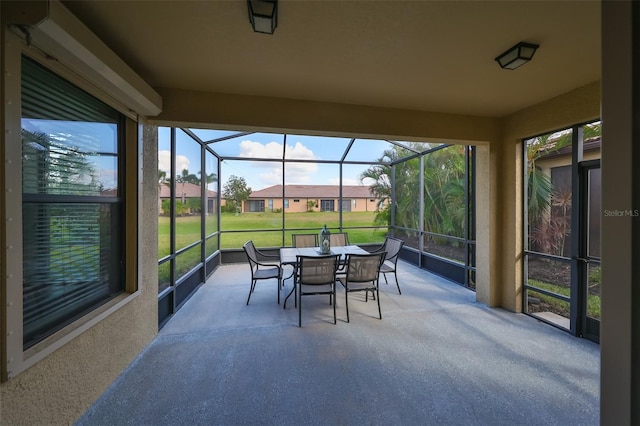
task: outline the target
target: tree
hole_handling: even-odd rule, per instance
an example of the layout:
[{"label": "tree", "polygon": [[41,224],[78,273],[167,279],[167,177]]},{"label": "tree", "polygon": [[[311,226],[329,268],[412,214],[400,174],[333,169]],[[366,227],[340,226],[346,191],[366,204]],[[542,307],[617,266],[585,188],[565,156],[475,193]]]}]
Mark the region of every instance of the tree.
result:
[{"label": "tree", "polygon": [[[452,146],[424,155],[424,229],[436,233],[455,236],[463,236],[467,209],[465,202],[465,150],[463,146]],[[379,201],[375,220],[377,224],[391,224],[391,210],[395,209],[395,225],[403,228],[418,229],[419,225],[420,198],[417,192],[417,185],[420,180],[420,160],[416,158],[398,162],[402,158],[411,156],[414,152],[394,145],[393,149],[385,151],[379,160],[382,164],[372,166],[360,175],[360,180],[369,179],[375,182],[370,188],[372,193]],[[392,184],[395,192],[394,206],[390,204]],[[391,164],[395,164],[394,182],[391,182]],[[415,146],[413,150],[420,150],[421,146]]]},{"label": "tree", "polygon": [[177,181],[183,183],[189,183],[197,185],[201,184],[200,183],[200,179],[194,174],[189,173],[188,169],[183,169],[180,176],[177,177]]},{"label": "tree", "polygon": [[233,202],[236,208],[236,214],[242,214],[242,203],[249,198],[252,190],[247,184],[244,178],[231,175],[223,187],[223,194],[224,198]]},{"label": "tree", "polygon": [[[204,175],[205,189],[205,197],[204,201],[205,209],[205,214],[213,213],[209,211],[209,202],[208,189],[209,185],[218,181],[218,178],[216,173],[212,172],[212,173]],[[202,173],[201,171],[197,173],[201,175],[202,178]]]},{"label": "tree", "polygon": [[181,184],[181,202],[186,205],[186,194],[184,190],[184,184],[189,183],[197,185],[200,185],[200,181],[196,175],[189,173],[188,169],[183,169],[180,175],[176,176],[176,182]]},{"label": "tree", "polygon": [[[217,182],[218,178],[216,173],[213,172],[209,174],[205,174],[204,180],[205,182],[206,187],[207,186],[212,183]],[[202,177],[202,173],[201,171],[197,173],[200,174]]]},{"label": "tree", "polygon": [[[391,226],[391,206],[390,202],[391,198],[391,166],[387,164],[380,164],[372,166],[360,174],[360,182],[363,183],[365,179],[375,182],[370,186],[370,192],[378,201],[376,207],[376,214],[374,220],[374,224]],[[398,152],[394,149],[390,149],[384,151],[378,162],[383,163],[390,163],[398,159]]]}]

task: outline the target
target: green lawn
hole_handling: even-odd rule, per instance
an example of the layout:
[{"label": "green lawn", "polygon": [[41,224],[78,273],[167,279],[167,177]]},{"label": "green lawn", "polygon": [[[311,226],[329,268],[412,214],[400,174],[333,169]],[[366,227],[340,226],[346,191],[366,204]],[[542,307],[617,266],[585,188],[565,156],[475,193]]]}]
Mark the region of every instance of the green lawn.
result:
[{"label": "green lawn", "polygon": [[[283,224],[282,213],[268,213],[245,213],[241,215],[236,215],[232,213],[222,213],[221,218],[221,226],[223,233],[221,237],[221,246],[225,249],[240,248],[247,240],[252,239],[258,247],[279,247],[283,245],[282,238],[282,232]],[[325,222],[331,231],[337,231],[337,226],[339,222],[339,212],[305,212],[303,213],[286,213],[284,226],[289,229],[296,229],[296,231],[286,231],[284,245],[291,245],[291,233],[319,232]],[[176,250],[200,240],[200,216],[195,216],[177,217],[176,224]],[[350,243],[358,244],[367,243],[382,243],[387,233],[387,228],[369,228],[367,229],[347,229],[349,236]],[[372,226],[375,213],[371,212],[343,212],[343,223],[345,228],[356,227]],[[165,216],[159,216],[159,259],[169,254],[170,222],[169,218]],[[207,232],[216,228],[208,225],[216,216],[208,216]],[[236,233],[228,231],[241,231]]]},{"label": "green lawn", "polygon": [[[568,306],[569,304],[556,298],[535,292],[535,290],[529,290],[531,296],[539,298],[549,309],[551,311],[567,318],[569,317]],[[570,289],[566,287],[544,282],[543,281],[528,279],[529,285],[561,295],[569,297],[570,295]],[[589,317],[600,319],[600,296],[589,294],[587,301],[587,313]]]}]

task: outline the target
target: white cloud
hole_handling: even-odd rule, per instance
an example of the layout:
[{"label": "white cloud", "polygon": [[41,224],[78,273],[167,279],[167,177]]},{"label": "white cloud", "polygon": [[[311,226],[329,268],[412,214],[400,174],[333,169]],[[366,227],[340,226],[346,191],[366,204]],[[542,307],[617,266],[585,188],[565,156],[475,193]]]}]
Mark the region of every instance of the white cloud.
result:
[{"label": "white cloud", "polygon": [[[243,140],[240,144],[240,157],[277,159],[282,160],[283,144],[275,142],[271,142],[264,144],[248,140]],[[314,163],[287,163],[286,170],[286,174],[287,184],[302,184],[309,183],[318,170],[318,165]],[[250,163],[252,169],[258,168],[263,170],[259,175],[262,183],[265,187],[280,184],[282,184],[282,168],[281,163],[275,164],[271,162],[258,161],[254,161]],[[298,141],[295,145],[287,145],[287,153],[286,158],[291,158],[309,160],[316,159],[315,153]]]},{"label": "white cloud", "polygon": [[266,187],[275,185],[282,184],[282,169],[273,167],[260,174],[260,182]]},{"label": "white cloud", "polygon": [[286,170],[286,178],[287,184],[307,184],[311,182],[313,178],[317,178],[318,167],[318,163],[287,163]]},{"label": "white cloud", "polygon": [[158,153],[158,169],[167,172],[168,175],[170,171],[171,162],[171,158],[170,151],[168,150],[159,150]]},{"label": "white cloud", "polygon": [[367,178],[369,177],[362,179],[362,185],[367,186],[371,186],[375,184],[376,182],[376,180],[372,178]]},{"label": "white cloud", "polygon": [[[169,150],[160,150],[158,153],[158,169],[164,171],[169,175],[171,168],[171,156]],[[182,170],[187,169],[188,171],[190,163],[189,158],[183,155],[176,155],[176,168],[177,174],[181,174]]]},{"label": "white cloud", "polygon": [[308,148],[299,142],[296,142],[294,146],[288,145],[286,151],[285,157],[288,159],[294,158],[297,159],[312,160],[317,159],[313,151]]},{"label": "white cloud", "polygon": [[261,143],[248,140],[243,140],[239,146],[240,150],[239,157],[260,158],[267,158],[282,159],[282,144],[275,142],[270,142],[265,145]]}]

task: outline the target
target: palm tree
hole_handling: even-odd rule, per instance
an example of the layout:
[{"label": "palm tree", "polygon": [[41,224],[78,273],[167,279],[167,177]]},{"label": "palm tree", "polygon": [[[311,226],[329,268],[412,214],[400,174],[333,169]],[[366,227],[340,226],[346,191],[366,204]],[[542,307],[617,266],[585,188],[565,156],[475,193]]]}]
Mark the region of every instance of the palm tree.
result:
[{"label": "palm tree", "polygon": [[468,206],[465,205],[465,191],[466,187],[465,176],[466,161],[465,163],[466,150],[464,146],[451,146],[425,155],[424,166],[424,187],[425,195],[424,230],[442,234],[463,237],[466,224],[465,220]]},{"label": "palm tree", "polygon": [[[572,136],[571,132],[562,132],[560,133],[551,133],[534,138],[526,142],[528,198],[528,206],[527,210],[528,224],[531,230],[530,235],[530,242],[536,244],[538,250],[553,254],[562,254],[564,243],[564,238],[569,232],[569,221],[564,217],[554,217],[551,208],[554,201],[554,186],[551,180],[551,176],[543,172],[537,165],[537,161],[567,146],[571,145]],[[594,128],[586,132],[599,131]]]},{"label": "palm tree", "polygon": [[359,178],[361,183],[372,181],[374,182],[370,187],[371,194],[377,199],[376,214],[374,218],[374,224],[381,225],[385,225],[389,226],[391,221],[391,166],[388,164],[397,160],[398,154],[395,149],[384,150],[382,155],[378,160],[379,164],[372,166],[360,174]]},{"label": "palm tree", "polygon": [[[455,146],[436,151],[425,155],[424,180],[424,220],[425,229],[437,233],[458,236],[464,235],[464,230],[467,207],[465,203],[465,158],[466,152],[463,146]],[[419,229],[419,204],[420,196],[415,192],[418,187],[420,162],[417,157],[395,164],[395,180],[391,182],[391,164],[402,158],[410,156],[415,152],[394,145],[393,149],[385,151],[379,161],[384,164],[375,165],[364,171],[360,176],[361,182],[367,179],[374,180],[371,191],[380,201],[376,216],[376,223],[391,225],[391,208],[395,209],[395,225],[411,229]],[[390,204],[392,184],[395,191],[395,205]]]},{"label": "palm tree", "polygon": [[[213,172],[209,174],[205,174],[204,178],[205,184],[205,198],[204,202],[205,210],[205,214],[207,215],[209,214],[208,201],[208,186],[212,183],[217,182],[218,178],[216,173]],[[202,171],[199,171],[198,174],[202,175]]]}]

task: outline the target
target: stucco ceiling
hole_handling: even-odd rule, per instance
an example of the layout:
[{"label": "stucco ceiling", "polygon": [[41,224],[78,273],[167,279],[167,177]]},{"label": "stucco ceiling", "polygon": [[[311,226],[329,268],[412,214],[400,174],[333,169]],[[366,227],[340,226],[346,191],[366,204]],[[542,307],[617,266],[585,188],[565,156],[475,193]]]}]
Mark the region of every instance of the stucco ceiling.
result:
[{"label": "stucco ceiling", "polygon": [[[596,1],[355,1],[280,1],[278,27],[273,35],[253,33],[248,20],[246,2],[242,0],[214,1],[99,1],[64,1],[66,6],[152,86],[237,94],[254,95],[483,116],[503,116],[600,79],[600,3]],[[531,62],[514,71],[500,69],[494,58],[520,40],[541,45]]]}]

